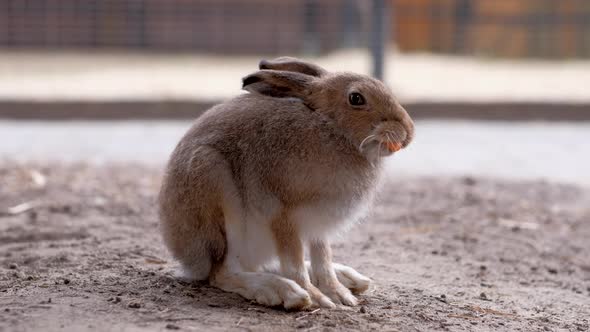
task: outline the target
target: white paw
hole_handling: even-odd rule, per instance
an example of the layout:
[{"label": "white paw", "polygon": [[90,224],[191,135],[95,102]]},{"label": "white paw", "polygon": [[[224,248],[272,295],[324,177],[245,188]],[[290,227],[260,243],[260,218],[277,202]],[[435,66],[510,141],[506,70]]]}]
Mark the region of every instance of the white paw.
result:
[{"label": "white paw", "polygon": [[268,306],[277,306],[284,302],[283,300],[277,291],[270,287],[267,286],[256,289],[255,293],[250,296],[250,298],[254,299],[257,303]]},{"label": "white paw", "polygon": [[312,303],[312,307],[319,307],[323,308],[332,309],[336,308],[336,304],[327,296],[324,294],[318,289],[313,286],[314,289],[309,291],[311,297]]},{"label": "white paw", "polygon": [[347,288],[351,290],[354,294],[359,294],[366,291],[370,287],[371,279],[359,273],[352,268],[345,265],[334,263],[334,267],[338,281]]},{"label": "white paw", "polygon": [[279,285],[278,293],[282,301],[284,308],[288,310],[300,310],[312,306],[312,301],[307,291],[306,291],[295,282],[291,280],[285,280],[287,281]]},{"label": "white paw", "polygon": [[322,292],[329,297],[332,301],[336,303],[341,304],[348,306],[357,306],[358,302],[357,298],[352,294],[350,290],[338,282],[332,285],[326,286],[321,288]]}]

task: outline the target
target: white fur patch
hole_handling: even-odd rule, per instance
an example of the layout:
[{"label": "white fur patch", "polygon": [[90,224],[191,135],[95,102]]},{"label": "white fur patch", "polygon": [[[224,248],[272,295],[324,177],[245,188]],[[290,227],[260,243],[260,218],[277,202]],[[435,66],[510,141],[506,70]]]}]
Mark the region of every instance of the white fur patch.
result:
[{"label": "white fur patch", "polygon": [[318,238],[329,238],[337,236],[346,231],[356,224],[362,221],[369,213],[373,203],[374,195],[374,191],[366,194],[363,198],[357,201],[349,202],[333,202],[322,204],[307,205],[296,210],[293,215],[303,238],[307,240]]}]

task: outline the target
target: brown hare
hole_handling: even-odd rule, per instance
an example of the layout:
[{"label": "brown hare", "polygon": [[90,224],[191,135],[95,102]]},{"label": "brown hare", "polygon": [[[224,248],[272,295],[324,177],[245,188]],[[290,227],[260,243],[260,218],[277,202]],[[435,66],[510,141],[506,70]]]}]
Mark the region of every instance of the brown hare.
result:
[{"label": "brown hare", "polygon": [[[370,207],[379,177],[382,159],[410,143],[414,134],[414,126],[410,117],[383,83],[367,76],[351,73],[331,73],[316,65],[293,58],[284,57],[269,61],[260,61],[260,70],[243,78],[243,88],[249,92],[214,107],[201,116],[180,141],[172,154],[165,173],[159,198],[160,217],[164,240],[172,254],[181,264],[188,278],[209,281],[211,285],[269,306],[281,305],[287,309],[300,309],[316,306],[331,308],[336,304],[357,305],[357,300],[353,293],[364,292],[369,286],[371,280],[349,267],[332,262],[330,238],[363,217]],[[309,252],[310,262],[305,262],[305,248]]]}]

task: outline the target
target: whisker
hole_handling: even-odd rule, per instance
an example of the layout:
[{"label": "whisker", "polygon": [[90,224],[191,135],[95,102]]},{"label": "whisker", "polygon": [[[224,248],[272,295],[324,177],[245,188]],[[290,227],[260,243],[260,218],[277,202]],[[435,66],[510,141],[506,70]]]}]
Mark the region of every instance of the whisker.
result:
[{"label": "whisker", "polygon": [[387,139],[388,139],[389,142],[393,143],[395,141],[393,135],[391,133],[387,132],[385,134]]},{"label": "whisker", "polygon": [[360,144],[359,147],[359,149],[362,153],[363,149],[363,146],[367,140],[374,138],[376,135],[374,134],[372,135],[370,135],[364,139],[363,140]]},{"label": "whisker", "polygon": [[401,137],[400,137],[399,133],[394,132],[390,130],[387,130],[386,133],[388,133],[392,135],[393,140],[402,141]]}]

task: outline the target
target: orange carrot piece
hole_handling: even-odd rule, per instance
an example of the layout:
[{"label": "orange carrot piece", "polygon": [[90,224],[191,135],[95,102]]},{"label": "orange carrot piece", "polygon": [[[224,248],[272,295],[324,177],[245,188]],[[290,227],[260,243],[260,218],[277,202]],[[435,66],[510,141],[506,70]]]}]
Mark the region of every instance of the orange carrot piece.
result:
[{"label": "orange carrot piece", "polygon": [[402,147],[400,143],[396,142],[387,142],[387,144],[386,144],[389,151],[393,152],[397,152],[397,151],[401,150]]}]

